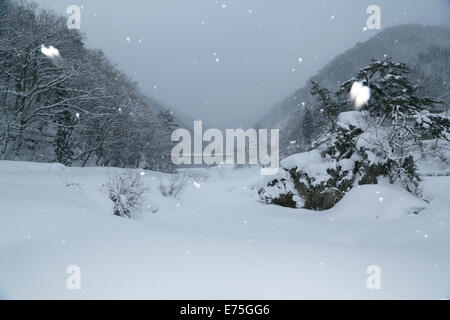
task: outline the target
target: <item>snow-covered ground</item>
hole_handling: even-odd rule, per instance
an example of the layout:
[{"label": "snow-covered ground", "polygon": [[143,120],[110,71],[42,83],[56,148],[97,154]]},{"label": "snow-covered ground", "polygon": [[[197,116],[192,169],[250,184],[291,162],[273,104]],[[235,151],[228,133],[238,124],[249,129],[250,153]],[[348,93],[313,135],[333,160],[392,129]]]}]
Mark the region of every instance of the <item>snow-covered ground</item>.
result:
[{"label": "snow-covered ground", "polygon": [[[257,185],[261,178],[257,169],[211,169],[211,177],[205,182],[190,182],[177,199],[161,197],[157,189],[158,178],[168,176],[148,171],[143,178],[152,186],[144,208],[160,207],[156,214],[148,209],[130,219],[112,215],[113,206],[102,187],[108,175],[119,169],[109,168],[68,168],[58,165],[0,161],[0,299],[88,299],[92,298],[207,299],[302,299],[306,298],[381,299],[450,298],[450,176],[427,177],[424,183],[424,196],[430,203],[417,199],[394,186],[379,185],[355,187],[335,208],[325,212],[290,209],[262,204],[252,186]],[[81,268],[81,290],[69,290],[65,284],[69,275],[65,272],[70,264]],[[366,283],[368,277],[367,268],[373,264],[381,268],[381,290],[368,290]]]}]

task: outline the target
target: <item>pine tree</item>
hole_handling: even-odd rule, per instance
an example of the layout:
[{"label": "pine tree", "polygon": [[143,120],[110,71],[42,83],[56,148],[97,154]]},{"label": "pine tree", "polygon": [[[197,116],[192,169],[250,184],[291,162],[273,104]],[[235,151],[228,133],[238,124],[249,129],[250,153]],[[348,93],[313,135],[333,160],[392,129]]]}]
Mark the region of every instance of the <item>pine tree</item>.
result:
[{"label": "pine tree", "polygon": [[[377,184],[382,176],[391,182],[399,184],[409,192],[417,196],[421,195],[421,177],[416,167],[413,155],[421,146],[422,140],[432,138],[449,140],[449,118],[441,114],[430,112],[438,101],[419,95],[417,86],[412,85],[407,76],[409,69],[403,64],[393,62],[390,58],[382,61],[374,61],[368,66],[358,71],[356,76],[343,84],[339,90],[333,94],[313,81],[311,93],[320,97],[322,121],[329,121],[326,130],[313,145],[312,154],[318,154],[325,164],[322,171],[308,170],[308,163],[298,163],[305,168],[283,168],[279,178],[275,179],[259,191],[261,199],[268,203],[273,203],[288,206],[297,206],[294,196],[300,197],[303,207],[318,210],[328,209],[335,205],[354,185]],[[370,87],[372,95],[362,111],[341,112],[351,108],[348,97],[350,89],[355,81]],[[289,192],[286,188],[287,185],[293,186]]]},{"label": "pine tree", "polygon": [[361,82],[371,90],[371,97],[366,108],[370,115],[382,126],[386,124],[392,127],[392,134],[390,138],[390,143],[398,139],[400,143],[410,140],[417,142],[426,135],[436,138],[442,138],[446,139],[449,131],[448,120],[430,112],[433,106],[440,102],[427,97],[423,97],[418,94],[418,87],[411,84],[407,76],[411,71],[404,63],[394,63],[390,57],[380,61],[373,59],[371,64],[359,70],[355,78],[351,79],[343,84],[336,95],[341,97],[349,92],[350,88],[355,81]]},{"label": "pine tree", "polygon": [[313,119],[311,111],[307,108],[305,108],[302,124],[303,135],[305,144],[309,146],[311,145],[314,128]]},{"label": "pine tree", "polygon": [[312,87],[310,91],[311,95],[318,96],[320,100],[320,104],[321,108],[319,109],[320,121],[320,125],[325,128],[331,128],[333,131],[336,127],[336,119],[340,112],[344,111],[345,102],[341,102],[336,100],[332,93],[328,89],[320,87],[318,83],[312,80]]}]

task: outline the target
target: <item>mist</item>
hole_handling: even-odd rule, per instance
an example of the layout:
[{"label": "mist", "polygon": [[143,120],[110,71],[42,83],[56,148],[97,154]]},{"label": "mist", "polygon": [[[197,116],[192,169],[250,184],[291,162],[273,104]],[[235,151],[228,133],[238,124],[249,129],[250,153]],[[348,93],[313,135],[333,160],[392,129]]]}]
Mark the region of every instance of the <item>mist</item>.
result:
[{"label": "mist", "polygon": [[82,6],[81,31],[86,34],[88,47],[101,49],[131,78],[139,83],[142,92],[194,120],[202,120],[209,126],[223,128],[250,127],[275,104],[300,87],[313,75],[335,56],[376,34],[380,30],[364,30],[368,16],[366,10],[369,5],[375,4],[381,7],[381,28],[385,28],[399,24],[418,23],[429,25],[444,24],[450,22],[450,2],[442,0],[422,1],[401,0],[397,1],[366,1],[346,0],[300,1],[296,0],[272,1],[249,0],[217,1],[198,0],[182,1],[177,0],[125,1],[97,0],[82,1],[66,0],[37,0],[39,4],[64,16],[69,5]]}]

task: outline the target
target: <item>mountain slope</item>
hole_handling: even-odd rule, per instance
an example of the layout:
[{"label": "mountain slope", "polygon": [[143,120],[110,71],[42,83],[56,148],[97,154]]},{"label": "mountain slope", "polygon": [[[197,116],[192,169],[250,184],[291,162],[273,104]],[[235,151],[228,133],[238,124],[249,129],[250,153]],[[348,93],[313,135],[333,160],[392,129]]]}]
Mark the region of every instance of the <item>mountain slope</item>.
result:
[{"label": "mountain slope", "polygon": [[[333,90],[340,86],[342,82],[351,78],[358,69],[370,63],[371,59],[381,59],[386,56],[391,57],[396,61],[407,63],[412,70],[410,77],[412,81],[420,86],[420,93],[443,100],[442,109],[448,110],[450,102],[450,28],[438,26],[423,26],[415,23],[414,25],[402,25],[386,29],[382,31],[364,43],[358,43],[351,49],[336,57],[320,71],[310,79],[317,82],[323,87]],[[301,125],[303,120],[305,108],[317,109],[316,99],[310,95],[311,84],[309,80],[305,87],[300,88],[296,92],[273,107],[271,111],[258,121],[257,127],[280,128],[281,152],[283,156],[304,150],[309,147],[304,141]]]}]

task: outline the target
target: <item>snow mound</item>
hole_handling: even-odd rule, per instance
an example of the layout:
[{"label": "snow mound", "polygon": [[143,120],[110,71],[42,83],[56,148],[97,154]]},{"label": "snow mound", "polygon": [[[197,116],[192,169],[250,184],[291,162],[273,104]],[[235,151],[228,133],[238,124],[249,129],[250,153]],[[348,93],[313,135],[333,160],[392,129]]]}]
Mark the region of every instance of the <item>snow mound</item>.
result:
[{"label": "snow mound", "polygon": [[346,130],[350,130],[350,126],[352,126],[355,128],[359,128],[364,129],[366,125],[366,121],[363,118],[363,113],[358,111],[347,111],[349,112],[344,112],[340,113],[337,121],[337,125],[342,128]]},{"label": "snow mound", "polygon": [[330,210],[337,217],[355,219],[353,218],[370,219],[376,219],[382,221],[397,219],[404,217],[405,215],[417,213],[423,210],[427,207],[427,203],[413,196],[409,193],[391,185],[361,185],[348,192],[340,202],[338,202],[334,208]]}]

